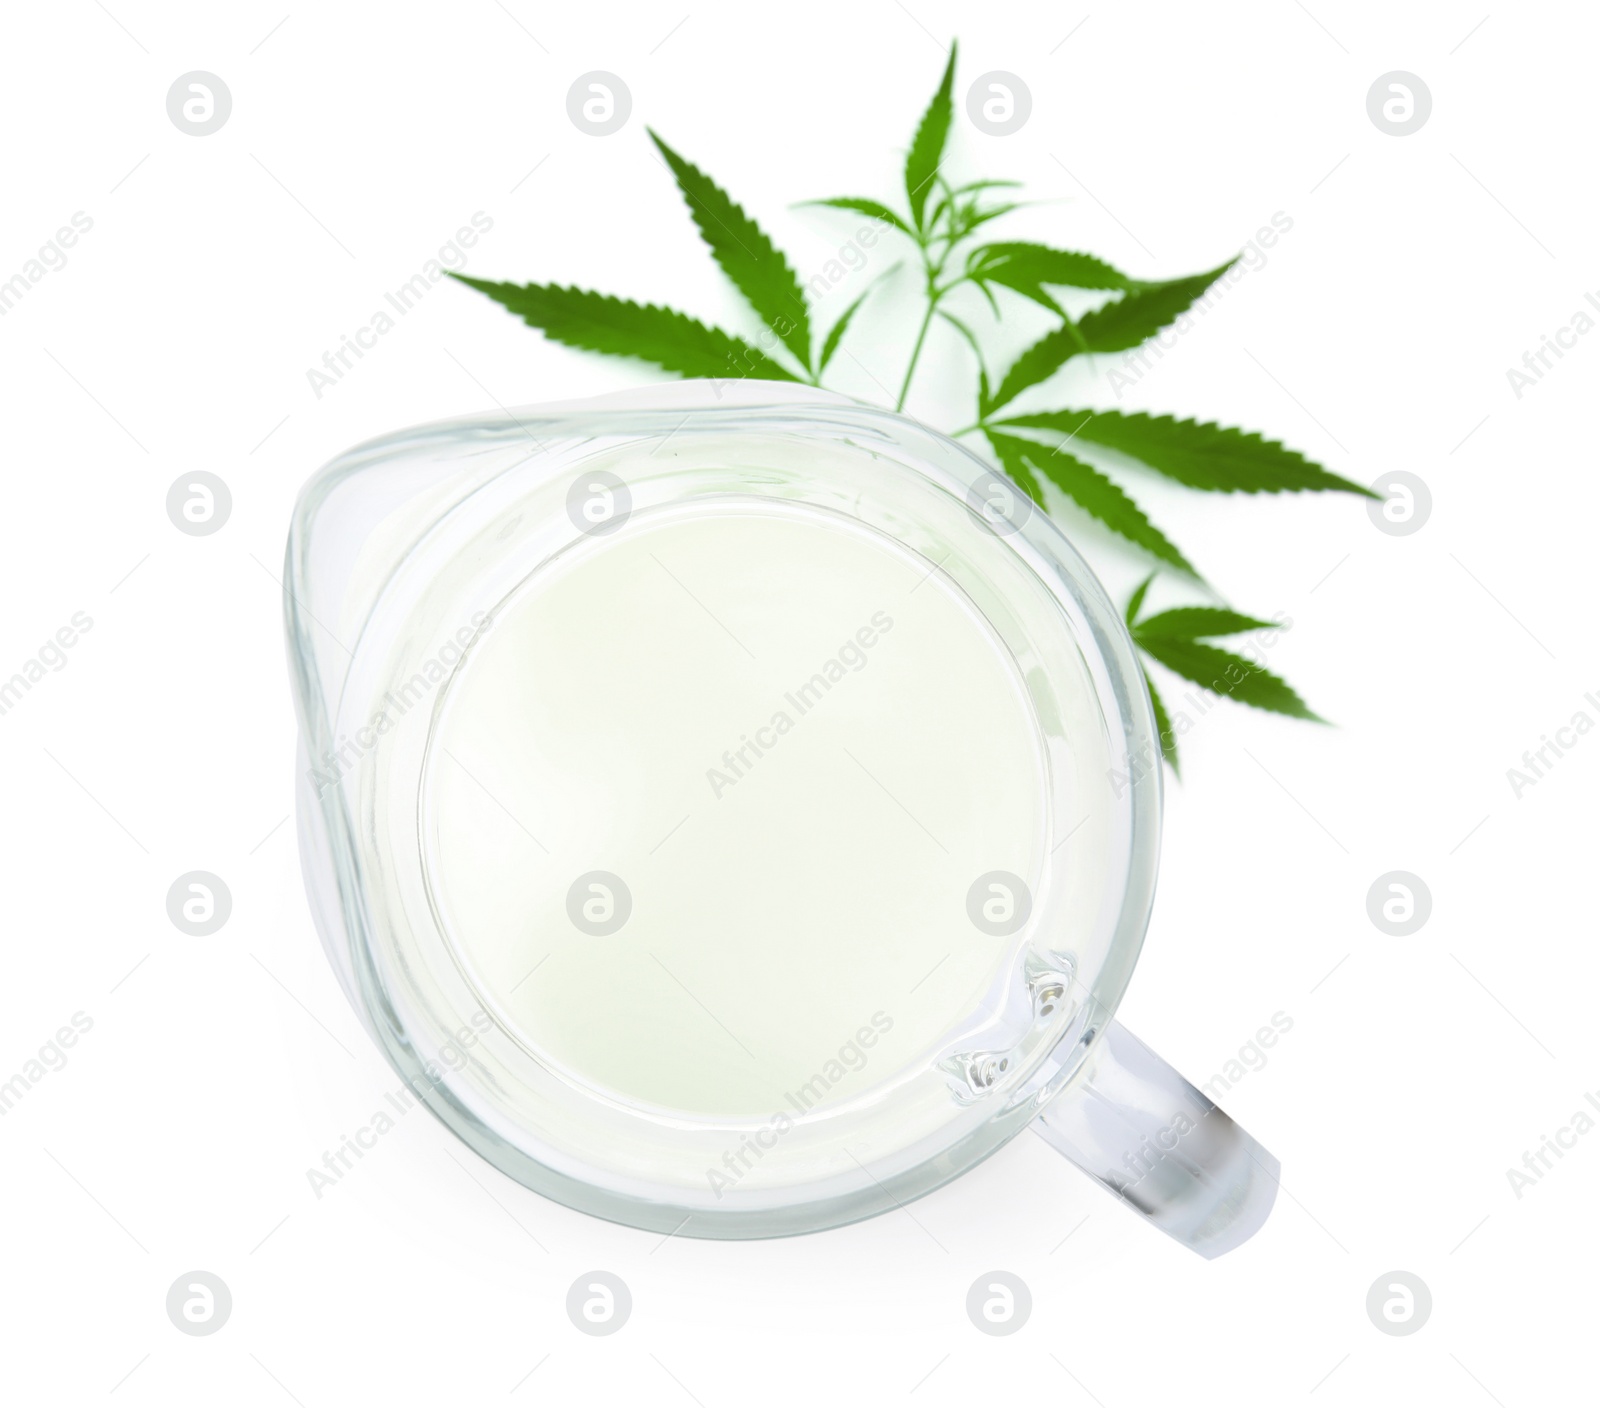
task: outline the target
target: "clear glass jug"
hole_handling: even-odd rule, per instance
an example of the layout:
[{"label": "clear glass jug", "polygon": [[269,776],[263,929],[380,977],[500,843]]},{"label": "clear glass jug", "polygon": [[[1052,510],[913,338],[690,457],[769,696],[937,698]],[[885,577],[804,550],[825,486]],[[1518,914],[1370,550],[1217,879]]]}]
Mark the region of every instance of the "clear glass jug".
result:
[{"label": "clear glass jug", "polygon": [[1207,1257],[1235,1247],[1263,1224],[1277,1187],[1278,1161],[1113,1019],[1146,930],[1157,867],[1161,781],[1151,708],[1122,618],[1062,532],[1004,477],[954,442],[904,417],[788,384],[679,382],[590,401],[477,416],[405,431],[358,447],[321,471],[303,491],[289,536],[285,612],[301,734],[299,825],[306,882],[321,935],[349,998],[409,1091],[482,1156],[530,1188],[584,1212],[664,1233],[738,1239],[816,1231],[896,1208],[959,1175],[1028,1127],[1151,1222]]}]

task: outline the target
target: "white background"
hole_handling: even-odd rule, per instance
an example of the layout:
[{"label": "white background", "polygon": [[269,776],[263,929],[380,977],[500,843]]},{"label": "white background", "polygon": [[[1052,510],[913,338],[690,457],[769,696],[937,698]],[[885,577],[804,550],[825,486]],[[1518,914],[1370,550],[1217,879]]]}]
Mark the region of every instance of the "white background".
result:
[{"label": "white background", "polygon": [[[78,0],[7,11],[5,279],[80,210],[94,227],[0,322],[6,412],[0,675],[9,676],[79,610],[94,626],[0,723],[9,932],[0,1001],[0,1080],[81,1010],[93,1030],[0,1120],[6,1221],[0,1380],[18,1403],[425,1402],[974,1403],[1034,1393],[1062,1403],[1541,1403],[1591,1392],[1599,1131],[1517,1199],[1505,1174],[1600,1087],[1594,994],[1594,733],[1517,800],[1505,772],[1600,689],[1590,569],[1597,507],[1591,402],[1600,336],[1580,344],[1519,400],[1505,374],[1595,291],[1592,72],[1600,26],[1578,6],[1333,4],[962,6],[940,0],[757,4],[356,6],[295,9]],[[320,400],[305,374],[480,209],[495,222],[468,267],[489,277],[570,282],[675,305],[749,332],[643,135],[646,121],[731,189],[810,277],[854,232],[850,217],[790,208],[805,197],[897,194],[900,159],[957,34],[958,100],[985,69],[1019,73],[1035,103],[1020,133],[986,138],[957,109],[954,170],[1024,179],[1038,203],[1000,230],[1095,252],[1142,278],[1212,268],[1281,210],[1294,229],[1122,403],[1087,363],[1042,401],[1196,413],[1269,431],[1361,483],[1403,468],[1431,486],[1433,516],[1413,537],[1384,536],[1353,497],[1208,497],[1139,480],[1135,492],[1235,607],[1294,619],[1271,659],[1336,729],[1218,704],[1185,740],[1185,781],[1170,788],[1157,917],[1122,1017],[1176,1065],[1205,1081],[1279,1010],[1294,1028],[1224,1103],[1284,1161],[1283,1195],[1261,1236],[1211,1264],[1151,1231],[1029,1136],[913,1209],[825,1235],[745,1246],[662,1238],[583,1218],[509,1183],[431,1122],[408,1120],[319,1202],[305,1175],[396,1083],[344,1003],[314,935],[300,887],[290,811],[294,740],[276,578],[294,492],[318,466],[355,441],[427,418],[643,383],[648,370],[558,349],[468,290],[443,284]],[[908,308],[886,297],[842,364],[839,389],[874,399],[904,370]],[[594,1267],[623,1276],[636,1304],[622,1333],[588,1339],[565,1316],[567,1286]],[[1032,1287],[1033,1319],[1010,1338],[980,1336],[965,1317],[967,1286],[998,1267]],[[229,1283],[232,1319],[211,1338],[180,1336],[163,1309],[173,1278],[202,1267]],[[233,517],[215,537],[182,536],[164,514],[169,483],[202,468],[231,485]],[[623,76],[635,110],[615,137],[586,137],[566,119],[567,87],[591,68]],[[167,887],[192,868],[223,876],[235,908],[220,934],[191,939],[167,921]],[[1365,1315],[1367,1287],[1394,1268],[1427,1281],[1433,1318],[1410,1338],[1382,1336]],[[1429,924],[1397,940],[1368,922],[1367,888],[1394,868],[1421,875],[1434,896]],[[235,106],[220,132],[195,139],[167,119],[166,90],[192,68],[221,75]],[[1422,76],[1435,104],[1421,132],[1395,139],[1367,119],[1367,88],[1396,68]],[[938,334],[912,411],[946,429],[968,418],[963,354]],[[1143,571],[1136,559],[1066,518],[1119,597]],[[892,258],[886,243],[818,308],[824,325]]]}]

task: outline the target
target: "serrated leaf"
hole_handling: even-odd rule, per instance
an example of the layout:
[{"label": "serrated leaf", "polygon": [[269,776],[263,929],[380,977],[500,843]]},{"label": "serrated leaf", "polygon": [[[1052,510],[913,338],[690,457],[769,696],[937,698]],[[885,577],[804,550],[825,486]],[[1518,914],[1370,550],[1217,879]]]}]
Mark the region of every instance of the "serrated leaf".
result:
[{"label": "serrated leaf", "polygon": [[776,334],[804,368],[810,370],[812,363],[808,308],[798,279],[782,253],[735,201],[704,172],[677,154],[652,130],[646,129],[672,171],[700,233],[720,267],[768,328]]},{"label": "serrated leaf", "polygon": [[[1063,321],[1070,319],[1068,313],[1043,286],[1004,278],[999,278],[992,281],[1009,288],[1045,308]],[[977,286],[987,295],[989,281],[976,280]]]},{"label": "serrated leaf", "polygon": [[1256,663],[1217,647],[1196,641],[1156,636],[1137,638],[1141,649],[1176,674],[1217,694],[1226,696],[1256,708],[1317,722],[1327,722],[1312,712],[1285,681]]},{"label": "serrated leaf", "polygon": [[1158,284],[1136,284],[1120,298],[1088,314],[1076,322],[1064,317],[1061,325],[1024,351],[1005,375],[989,409],[999,409],[1022,391],[1047,379],[1072,357],[1084,352],[1111,352],[1136,346],[1186,310],[1233,262],[1208,273]]},{"label": "serrated leaf", "polygon": [[816,370],[819,377],[825,371],[845,332],[852,317],[873,289],[870,284],[844,311],[833,325],[826,337],[820,353]]},{"label": "serrated leaf", "polygon": [[1098,353],[1126,350],[1137,346],[1180,316],[1223,274],[1237,261],[1231,260],[1213,271],[1164,282],[1138,284],[1120,298],[1084,316],[1078,323],[1089,350]]},{"label": "serrated leaf", "polygon": [[1091,255],[1055,249],[1034,243],[1011,241],[979,246],[968,254],[966,276],[986,292],[990,281],[1004,286],[1032,300],[1066,321],[1067,314],[1046,290],[1046,286],[1071,287],[1099,290],[1122,290],[1131,287],[1131,281],[1118,270]]},{"label": "serrated leaf", "polygon": [[1189,575],[1199,578],[1195,568],[1119,486],[1091,466],[1059,449],[1052,451],[1036,442],[1001,434],[986,426],[986,435],[1009,471],[1008,458],[1018,459],[1047,478],[1083,509],[1129,541]]},{"label": "serrated leaf", "polygon": [[589,291],[555,285],[519,285],[482,280],[454,273],[455,279],[489,296],[558,343],[612,355],[636,357],[686,376],[735,379],[750,378],[795,381],[795,374],[736,337],[677,311],[653,305],[645,305]]},{"label": "serrated leaf", "polygon": [[1022,453],[1025,443],[1012,437],[996,436],[986,430],[985,433],[992,449],[1006,474],[1019,486],[1041,507],[1045,506],[1043,491],[1036,478],[1028,466]]},{"label": "serrated leaf", "polygon": [[1154,581],[1157,573],[1152,572],[1137,586],[1130,597],[1125,609],[1125,620],[1131,629],[1145,599],[1147,592]]},{"label": "serrated leaf", "polygon": [[1192,606],[1171,609],[1146,618],[1134,627],[1135,637],[1141,639],[1150,636],[1162,636],[1177,639],[1201,639],[1264,629],[1275,630],[1280,628],[1280,623],[1261,620],[1224,608]]},{"label": "serrated leaf", "polygon": [[866,287],[846,309],[830,330],[820,354],[817,374],[819,378],[831,360],[838,347],[851,319],[857,310],[877,285],[888,279],[902,267],[902,261],[897,261],[870,281]]},{"label": "serrated leaf", "polygon": [[1084,253],[1056,249],[1034,243],[1010,241],[979,246],[969,254],[967,268],[972,277],[998,282],[1024,293],[1028,287],[1042,285],[1098,290],[1127,290],[1133,283],[1128,277],[1100,259]]},{"label": "serrated leaf", "polygon": [[1141,669],[1149,694],[1155,719],[1158,741],[1163,757],[1172,768],[1175,776],[1181,777],[1175,733],[1163,701],[1147,671]]},{"label": "serrated leaf", "polygon": [[1002,378],[989,405],[984,412],[985,416],[1007,404],[1023,391],[1044,381],[1075,355],[1088,350],[1076,324],[1065,318],[1061,325],[1023,351]]},{"label": "serrated leaf", "polygon": [[1007,418],[1004,424],[1058,431],[1127,454],[1165,476],[1191,488],[1215,492],[1345,491],[1377,498],[1371,490],[1328,471],[1300,453],[1255,433],[1205,422],[1144,414],[1071,409]]},{"label": "serrated leaf", "polygon": [[890,224],[906,234],[915,237],[913,231],[899,215],[889,207],[880,202],[866,198],[845,197],[810,201],[802,204],[849,210],[864,214]]},{"label": "serrated leaf", "polygon": [[923,218],[926,204],[941,163],[953,114],[951,94],[958,47],[953,41],[949,57],[939,88],[920,122],[907,157],[905,168],[905,184],[914,226],[920,232],[925,230]]}]

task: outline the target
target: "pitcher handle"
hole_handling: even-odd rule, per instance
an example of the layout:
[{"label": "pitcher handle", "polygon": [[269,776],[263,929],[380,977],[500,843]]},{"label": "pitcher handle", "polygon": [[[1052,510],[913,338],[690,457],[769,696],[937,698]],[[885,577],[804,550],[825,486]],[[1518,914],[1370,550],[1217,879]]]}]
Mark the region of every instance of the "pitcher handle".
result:
[{"label": "pitcher handle", "polygon": [[1122,1025],[1111,1020],[1088,1057],[1088,1069],[1048,1105],[1031,1126],[1060,1153],[1162,1231],[1210,1260],[1238,1246],[1264,1225],[1279,1185],[1280,1163],[1212,1101]]}]

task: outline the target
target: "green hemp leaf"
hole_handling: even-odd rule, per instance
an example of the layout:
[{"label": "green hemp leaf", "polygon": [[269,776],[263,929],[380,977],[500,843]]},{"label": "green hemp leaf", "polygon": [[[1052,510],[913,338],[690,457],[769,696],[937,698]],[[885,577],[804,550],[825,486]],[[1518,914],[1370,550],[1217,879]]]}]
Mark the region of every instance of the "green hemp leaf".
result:
[{"label": "green hemp leaf", "polygon": [[[958,183],[949,171],[957,48],[953,42],[937,88],[917,125],[904,162],[904,204],[863,196],[831,197],[802,204],[867,217],[906,246],[922,290],[922,309],[894,406],[902,410],[936,322],[971,353],[975,364],[974,417],[953,435],[980,435],[1001,472],[1045,510],[1069,522],[1084,514],[1155,567],[1127,602],[1127,625],[1141,656],[1184,680],[1258,709],[1323,723],[1290,686],[1258,660],[1214,644],[1215,639],[1284,628],[1216,604],[1188,605],[1140,616],[1156,572],[1205,593],[1210,590],[1190,560],[1140,506],[1125,486],[1151,474],[1198,492],[1230,494],[1310,492],[1372,493],[1293,449],[1255,432],[1195,419],[1093,408],[1027,409],[1085,358],[1137,349],[1184,319],[1234,266],[1232,258],[1203,273],[1162,280],[1135,278],[1094,255],[1035,242],[992,240],[988,227],[1018,208],[1011,181],[981,178]],[[902,269],[898,263],[872,280],[834,321],[818,345],[806,291],[789,260],[751,216],[705,172],[650,130],[655,152],[671,175],[709,252],[754,315],[750,330],[725,331],[677,310],[556,284],[512,284],[453,274],[561,344],[607,355],[640,359],[683,377],[821,382],[873,289]],[[986,307],[997,323],[1013,308],[1051,325],[1005,364],[992,362],[973,324]],[[1173,721],[1146,666],[1145,677],[1164,757],[1176,773],[1179,761]],[[1063,291],[1099,302],[1074,317],[1063,304]]]}]

